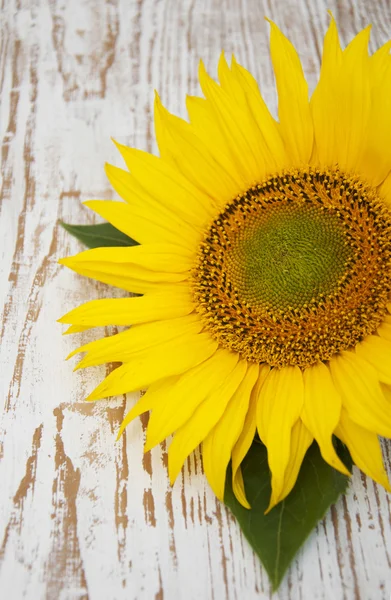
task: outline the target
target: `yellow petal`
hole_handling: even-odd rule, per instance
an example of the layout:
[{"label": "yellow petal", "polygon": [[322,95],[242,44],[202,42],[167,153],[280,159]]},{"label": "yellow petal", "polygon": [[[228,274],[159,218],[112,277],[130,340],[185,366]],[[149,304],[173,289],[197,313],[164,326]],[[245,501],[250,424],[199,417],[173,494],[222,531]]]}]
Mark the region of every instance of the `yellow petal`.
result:
[{"label": "yellow petal", "polygon": [[308,95],[308,86],[304,76],[300,60],[294,47],[273,22],[269,21],[271,29],[270,47],[278,94],[278,112],[281,132],[289,155],[296,166],[308,163],[312,152],[313,142],[313,128]]},{"label": "yellow petal", "polygon": [[350,419],[346,411],[342,410],[340,422],[335,433],[349,449],[354,463],[366,474],[374,480],[384,486],[387,491],[391,491],[387,475],[383,465],[382,454],[381,449],[377,435],[362,427]]},{"label": "yellow petal", "polygon": [[368,46],[370,28],[366,28],[355,37],[341,55],[336,27],[333,19],[330,25],[329,31],[325,38],[325,43],[322,68],[319,82],[314,92],[311,102],[317,155],[321,164],[325,166],[333,166],[338,163],[341,169],[354,172],[360,170],[361,161],[366,146],[371,103]]},{"label": "yellow petal", "polygon": [[320,363],[304,370],[304,405],[301,417],[304,424],[315,438],[319,445],[322,456],[331,466],[349,476],[349,472],[338,456],[334,448],[332,441],[332,436],[339,421],[341,409],[341,398],[336,389],[333,383],[329,369],[325,364]]},{"label": "yellow petal", "polygon": [[[187,96],[186,101],[186,105],[191,125],[194,132],[209,150],[213,156],[224,168],[228,170],[235,183],[235,191],[232,187],[232,197],[238,194],[239,191],[246,189],[246,182],[232,157],[232,148],[227,145],[227,142],[217,120],[212,106],[210,102],[204,98],[192,96]],[[227,198],[223,195],[220,197],[215,196],[211,197],[211,202],[218,207],[225,205]],[[209,143],[213,139],[213,146]]]},{"label": "yellow petal", "polygon": [[215,215],[215,209],[210,197],[202,192],[187,179],[175,168],[160,158],[143,151],[125,146],[115,142],[123,157],[128,168],[143,189],[160,204],[170,209],[192,227],[204,228]]},{"label": "yellow petal", "polygon": [[260,390],[266,378],[270,371],[270,367],[266,365],[260,366],[259,375],[251,394],[250,399],[249,406],[242,429],[237,441],[232,450],[232,482],[234,494],[240,503],[247,508],[250,508],[246,498],[240,466],[252,443],[256,432],[256,417],[257,407]]},{"label": "yellow petal", "polygon": [[[133,212],[127,203],[120,201],[89,200],[82,203],[98,214],[103,218],[108,221],[116,228],[133,239],[139,241],[139,237],[135,237],[136,232],[133,220]],[[152,241],[156,241],[156,237],[155,239]],[[159,242],[159,237],[157,239]]]},{"label": "yellow petal", "polygon": [[252,149],[255,156],[254,172],[249,180],[250,186],[255,178],[259,181],[264,179],[277,170],[281,170],[289,165],[283,141],[278,130],[277,124],[268,110],[255,81],[248,72],[239,65],[233,56],[231,70],[228,66],[223,54],[219,63],[219,76],[222,88],[229,95],[232,105],[235,104],[235,111],[246,138]]},{"label": "yellow petal", "polygon": [[338,85],[340,90],[338,101],[339,106],[338,111],[336,145],[338,164],[343,169],[361,172],[359,164],[368,140],[368,125],[370,114],[371,101],[370,88],[368,47],[370,32],[370,26],[360,32],[352,41],[343,53],[341,69]]},{"label": "yellow petal", "polygon": [[221,88],[230,98],[233,103],[238,107],[247,108],[246,100],[244,91],[237,80],[233,75],[225,57],[224,50],[220,56],[218,67],[218,77]]},{"label": "yellow petal", "polygon": [[75,333],[79,333],[89,329],[90,328],[86,326],[76,325],[71,325],[71,326],[67,328],[67,330],[63,332],[63,335],[73,334]]},{"label": "yellow petal", "polygon": [[166,271],[169,273],[181,273],[189,270],[194,266],[195,251],[184,248],[174,244],[162,243],[156,243],[152,244],[146,244],[129,247],[104,247],[91,249],[80,253],[72,258],[79,263],[86,263],[88,269],[90,268],[89,263],[102,262],[111,262],[126,265],[126,269],[132,269],[133,265],[142,267],[144,269],[155,271]]},{"label": "yellow petal", "polygon": [[377,87],[383,83],[385,78],[389,75],[389,68],[391,63],[390,58],[391,40],[389,40],[378,49],[370,58],[370,63],[371,79],[373,87]]},{"label": "yellow petal", "polygon": [[275,504],[283,489],[285,471],[289,461],[291,441],[291,430],[301,414],[304,400],[304,389],[303,378],[301,370],[297,366],[272,369],[260,391],[257,410],[257,430],[268,451],[268,461],[272,477],[272,493],[270,506],[268,510]]},{"label": "yellow petal", "polygon": [[296,482],[303,460],[307,451],[313,440],[313,437],[300,419],[299,419],[292,428],[291,437],[291,444],[289,460],[285,471],[283,488],[280,496],[271,503],[268,509],[269,510],[279,502],[283,500],[292,490]]},{"label": "yellow petal", "polygon": [[379,185],[387,176],[391,169],[391,145],[389,141],[391,137],[391,60],[389,54],[389,43],[388,46],[388,53],[378,51],[370,60],[371,92],[371,107],[367,127],[367,140],[360,167],[361,170],[369,180],[373,186]]},{"label": "yellow petal", "polygon": [[136,325],[125,331],[111,336],[95,340],[71,352],[68,359],[80,352],[86,352],[86,355],[74,370],[109,362],[128,362],[137,358],[153,347],[186,335],[195,335],[203,329],[203,325],[198,315],[194,313],[188,316],[143,324]]},{"label": "yellow petal", "polygon": [[81,331],[94,327],[113,325],[128,325],[164,319],[170,319],[190,314],[195,308],[188,285],[176,284],[172,286],[165,286],[153,293],[137,297],[102,299],[92,300],[72,310],[59,319],[59,323],[71,323],[74,328],[72,332]]},{"label": "yellow petal", "polygon": [[359,345],[358,343],[355,349],[357,354],[363,358],[371,364],[377,373],[379,379],[385,383],[391,383],[391,341],[376,335],[368,335]]},{"label": "yellow petal", "polygon": [[238,168],[247,188],[261,179],[270,171],[265,162],[265,150],[261,134],[250,110],[242,87],[228,66],[223,53],[220,58],[218,71],[221,87],[208,75],[202,61],[200,65],[199,76],[201,87],[212,109],[214,116],[224,137],[227,150],[231,155],[231,160]]},{"label": "yellow petal", "polygon": [[357,423],[373,432],[391,438],[391,412],[388,404],[381,389],[376,371],[368,362],[358,355],[351,352],[344,352],[339,356],[334,357],[330,362],[330,369],[334,383],[342,398],[342,403],[351,419]]},{"label": "yellow petal", "polygon": [[389,341],[391,341],[391,317],[387,315],[384,319],[384,320],[377,330],[378,334],[383,338]]},{"label": "yellow petal", "polygon": [[189,336],[182,336],[153,347],[136,359],[117,368],[86,398],[90,401],[144,389],[163,378],[184,373],[193,367],[208,359],[216,350],[218,345],[206,332]]},{"label": "yellow petal", "polygon": [[161,399],[152,412],[148,425],[145,449],[148,450],[158,444],[184,424],[193,414],[198,406],[227,378],[234,369],[238,360],[238,355],[220,348],[211,358],[183,375],[169,393],[162,395]]},{"label": "yellow petal", "polygon": [[194,413],[189,420],[176,431],[168,452],[168,467],[171,484],[173,483],[178,475],[182,467],[185,460],[189,455],[208,435],[210,431],[221,418],[225,418],[227,404],[231,402],[232,397],[246,375],[247,363],[245,360],[240,360],[226,378],[223,383],[208,395],[205,399],[196,409]]},{"label": "yellow petal", "polygon": [[117,442],[127,425],[137,417],[146,412],[151,410],[156,403],[160,398],[162,393],[167,393],[178,380],[178,376],[173,376],[161,380],[151,385],[129,412],[127,413],[122,422],[117,437]]},{"label": "yellow petal", "polygon": [[362,343],[358,344],[355,349],[357,354],[363,358],[372,365],[381,381],[388,384],[391,384],[391,341],[378,336],[370,335],[365,338]]},{"label": "yellow petal", "polygon": [[211,153],[209,149],[194,132],[190,125],[181,119],[171,114],[163,107],[158,96],[156,96],[155,105],[155,124],[157,140],[161,154],[165,160],[176,166],[188,179],[204,193],[216,199],[222,199],[226,201],[236,196],[239,190],[229,170],[223,168]]},{"label": "yellow petal", "polygon": [[241,466],[239,465],[235,474],[235,478],[233,480],[233,490],[236,498],[240,503],[243,506],[248,509],[252,509],[248,501],[246,496],[243,476]]},{"label": "yellow petal", "polygon": [[114,286],[137,293],[144,293],[156,290],[157,284],[178,282],[186,280],[193,265],[193,259],[191,254],[183,248],[168,244],[148,244],[132,247],[111,247],[90,249],[71,257],[60,259],[59,263],[64,265],[78,273]]},{"label": "yellow petal", "polygon": [[[188,224],[173,211],[160,203],[144,190],[133,176],[128,172],[106,163],[105,168],[106,174],[114,190],[129,204],[131,211],[131,219],[126,225],[128,234],[134,239],[141,243],[167,242],[193,248],[199,243],[200,233],[195,227]],[[117,227],[121,215],[117,214],[119,206],[111,207],[112,202],[102,201],[88,201],[87,205],[104,218],[111,221]]]},{"label": "yellow petal", "polygon": [[338,86],[337,79],[340,71],[342,59],[342,52],[339,41],[337,27],[334,18],[331,18],[330,25],[325,37],[324,42],[321,68],[319,81],[313,93],[310,103],[311,111],[313,116],[316,153],[321,164],[328,166],[333,165],[338,160],[335,153],[336,137],[338,136],[337,125],[338,100],[337,98]]},{"label": "yellow petal", "polygon": [[259,366],[254,364],[249,364],[247,372],[240,385],[231,399],[223,415],[203,442],[203,463],[204,471],[211,486],[217,498],[223,501],[224,497],[226,474],[227,467],[231,457],[232,450],[242,430],[248,407],[251,393],[257,380],[259,373]]},{"label": "yellow petal", "polygon": [[277,123],[272,116],[261,94],[256,81],[249,72],[236,62],[233,56],[232,65],[232,72],[242,87],[245,93],[248,106],[259,129],[259,134],[262,138],[266,166],[269,167],[269,173],[265,173],[265,177],[269,174],[286,168],[290,166],[291,162],[288,157],[284,145]]}]

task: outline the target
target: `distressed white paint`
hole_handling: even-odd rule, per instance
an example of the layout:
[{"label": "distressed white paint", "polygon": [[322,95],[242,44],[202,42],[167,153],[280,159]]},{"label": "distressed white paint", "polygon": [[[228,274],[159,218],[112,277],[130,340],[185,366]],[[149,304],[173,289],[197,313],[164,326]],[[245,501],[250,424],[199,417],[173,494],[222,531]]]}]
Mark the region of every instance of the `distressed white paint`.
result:
[{"label": "distressed white paint", "polygon": [[[0,228],[1,281],[0,298],[4,307],[0,353],[4,405],[0,428],[0,470],[1,492],[0,529],[0,597],[6,599],[53,600],[246,599],[271,598],[267,577],[226,509],[216,500],[204,480],[198,454],[192,457],[172,491],[167,483],[165,446],[142,458],[144,421],[131,424],[123,441],[115,445],[115,434],[125,408],[125,399],[88,405],[82,401],[104,374],[104,367],[72,374],[72,366],[63,359],[76,343],[93,338],[94,333],[62,338],[56,318],[85,300],[113,295],[112,289],[78,277],[57,265],[57,258],[77,252],[81,246],[56,225],[58,218],[70,222],[90,222],[92,217],[80,202],[88,198],[114,198],[103,172],[104,160],[121,164],[109,136],[143,149],[154,150],[151,110],[154,87],[171,110],[183,115],[185,93],[198,93],[197,66],[200,56],[214,72],[221,49],[232,53],[257,76],[267,101],[275,108],[275,95],[268,53],[268,31],[263,15],[273,17],[297,45],[312,88],[319,68],[319,50],[328,19],[326,10],[331,7],[347,42],[367,22],[374,22],[373,48],[386,40],[391,16],[389,0],[370,2],[347,0],[273,0],[3,0],[0,54],[0,135],[2,142],[2,198]],[[286,599],[388,599],[391,593],[390,550],[391,529],[389,496],[356,472],[349,495],[330,511],[296,558],[276,598]]]}]

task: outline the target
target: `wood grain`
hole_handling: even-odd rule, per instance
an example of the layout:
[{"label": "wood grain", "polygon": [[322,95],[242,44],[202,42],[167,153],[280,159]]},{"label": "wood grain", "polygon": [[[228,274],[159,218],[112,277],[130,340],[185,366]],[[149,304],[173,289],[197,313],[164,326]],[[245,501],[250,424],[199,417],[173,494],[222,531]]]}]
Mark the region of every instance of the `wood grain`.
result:
[{"label": "wood grain", "polygon": [[[215,499],[204,478],[199,453],[193,454],[173,489],[168,485],[166,444],[143,456],[142,447],[147,417],[132,424],[118,445],[114,440],[127,403],[130,407],[137,396],[89,405],[82,401],[105,373],[104,367],[75,373],[64,358],[76,342],[73,336],[62,338],[56,319],[69,309],[91,298],[112,296],[112,289],[78,277],[57,265],[57,258],[79,251],[79,244],[57,226],[58,220],[88,223],[93,218],[80,202],[90,198],[114,198],[102,170],[105,161],[121,164],[109,136],[143,149],[155,151],[151,106],[155,87],[170,110],[183,115],[185,93],[198,93],[197,64],[201,56],[214,74],[221,49],[232,53],[257,76],[267,101],[275,110],[276,98],[268,52],[268,33],[264,14],[276,20],[298,48],[312,89],[316,81],[323,35],[328,23],[327,9],[332,8],[346,42],[369,21],[373,23],[372,49],[387,40],[391,15],[390,0],[371,2],[348,0],[98,0],[3,0],[1,11],[0,69],[1,205],[0,234],[1,277],[0,300],[2,307],[0,359],[4,403],[0,424],[0,470],[1,492],[0,527],[0,597],[5,599],[92,600],[254,599],[271,597],[269,581],[229,512]],[[334,506],[298,555],[276,597],[280,599],[390,599],[391,589],[391,519],[389,495],[364,477],[355,472],[349,495]],[[391,467],[390,445],[384,444],[387,463]],[[78,342],[94,338],[92,333],[78,335]]]}]

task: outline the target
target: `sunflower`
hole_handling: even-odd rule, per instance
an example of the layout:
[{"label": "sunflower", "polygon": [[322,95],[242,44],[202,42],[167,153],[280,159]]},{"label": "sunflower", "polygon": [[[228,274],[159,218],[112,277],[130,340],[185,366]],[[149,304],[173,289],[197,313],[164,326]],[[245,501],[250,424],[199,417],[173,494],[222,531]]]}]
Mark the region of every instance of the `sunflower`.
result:
[{"label": "sunflower", "polygon": [[189,454],[201,443],[204,471],[216,496],[223,500],[227,466],[232,461],[233,490],[240,503],[248,507],[240,466],[257,432],[267,448],[272,487],[269,510],[292,490],[308,447],[315,439],[326,462],[343,473],[349,473],[334,449],[333,435],[346,444],[357,467],[390,491],[378,436],[391,437],[391,88],[391,41],[370,56],[368,50],[370,27],[363,30],[342,51],[333,18],[325,37],[320,79],[310,100],[299,57],[289,40],[271,23],[271,53],[278,95],[278,122],[271,116],[254,78],[233,57],[230,66],[222,54],[218,67],[219,84],[211,79],[201,62],[199,76],[204,98],[187,97],[188,122],[169,113],[155,96],[155,127],[160,157],[117,144],[128,171],[107,164],[107,177],[124,202],[89,200],[86,205],[140,244],[134,247],[96,248],[59,261],[78,273],[137,294],[132,297],[93,300],[69,312],[60,321],[71,325],[70,332],[106,325],[132,325],[123,332],[86,344],[71,354],[85,353],[77,369],[114,361],[122,362],[86,399],[93,400],[139,390],[148,390],[124,418],[119,435],[132,419],[151,410],[145,446],[146,451],[174,434],[168,452],[169,477],[173,483]]}]

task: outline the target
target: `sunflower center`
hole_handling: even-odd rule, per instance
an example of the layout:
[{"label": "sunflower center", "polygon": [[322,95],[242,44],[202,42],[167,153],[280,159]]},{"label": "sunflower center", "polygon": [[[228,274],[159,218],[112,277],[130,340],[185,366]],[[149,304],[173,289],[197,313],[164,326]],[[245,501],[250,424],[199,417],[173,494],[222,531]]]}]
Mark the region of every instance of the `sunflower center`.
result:
[{"label": "sunflower center", "polygon": [[315,298],[332,291],[346,269],[346,262],[352,254],[345,237],[343,228],[335,215],[324,213],[319,207],[310,205],[297,205],[282,201],[275,206],[263,211],[247,220],[246,226],[237,233],[234,245],[228,250],[226,258],[228,270],[231,279],[238,289],[242,298],[254,306],[266,308],[270,306],[284,310],[290,307],[301,307]]},{"label": "sunflower center", "polygon": [[230,202],[212,223],[199,250],[198,259],[193,275],[193,289],[197,307],[206,327],[222,346],[239,353],[248,360],[277,366],[296,365],[304,367],[329,358],[339,351],[353,347],[367,335],[374,332],[382,321],[390,298],[391,214],[373,190],[355,178],[347,176],[337,170],[325,171],[302,169],[273,177],[253,187]]}]

